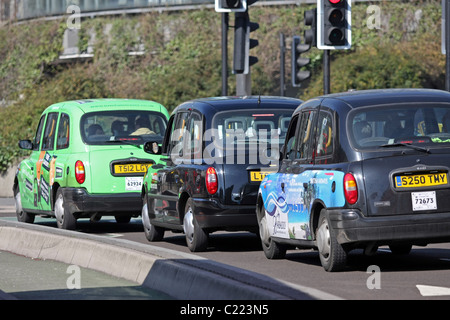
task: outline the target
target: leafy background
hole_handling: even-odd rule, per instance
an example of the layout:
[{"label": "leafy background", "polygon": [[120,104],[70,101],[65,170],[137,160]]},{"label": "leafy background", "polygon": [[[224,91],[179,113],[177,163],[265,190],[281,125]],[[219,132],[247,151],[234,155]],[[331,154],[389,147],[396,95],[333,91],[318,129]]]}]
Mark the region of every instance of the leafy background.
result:
[{"label": "leafy background", "polygon": [[[4,171],[19,158],[27,154],[16,146],[19,139],[32,139],[41,112],[49,105],[66,100],[107,97],[148,99],[160,102],[170,111],[183,101],[201,97],[221,95],[221,16],[210,8],[177,12],[155,12],[140,15],[90,18],[82,20],[78,46],[81,52],[87,50],[90,30],[95,30],[94,58],[89,61],[59,64],[58,58],[63,48],[62,42],[66,21],[31,22],[24,24],[10,24],[0,28],[0,149],[0,172]],[[353,3],[352,18],[353,45],[350,50],[331,51],[331,92],[377,88],[422,87],[444,89],[445,71],[445,57],[441,52],[441,0],[418,0],[414,1],[382,1]],[[279,37],[282,32],[286,37],[286,71],[287,95],[298,97],[305,100],[323,93],[322,51],[313,48],[305,55],[311,58],[312,77],[299,88],[290,88],[290,38],[295,35],[303,36],[304,26],[303,18],[305,10],[313,9],[311,4],[281,6],[251,6],[250,11],[251,20],[259,23],[260,27],[251,36],[259,40],[259,45],[251,51],[260,61],[252,67],[252,89],[255,94],[278,95],[280,91],[280,58]],[[376,5],[380,10],[381,20],[380,28],[370,29],[367,24],[373,13],[367,10],[369,5]],[[232,64],[233,32],[230,28],[228,42],[229,68]],[[145,55],[132,57],[127,53],[140,45],[145,47]],[[235,92],[235,78],[229,71],[228,90],[232,96]],[[235,22],[230,14],[230,27]]]}]

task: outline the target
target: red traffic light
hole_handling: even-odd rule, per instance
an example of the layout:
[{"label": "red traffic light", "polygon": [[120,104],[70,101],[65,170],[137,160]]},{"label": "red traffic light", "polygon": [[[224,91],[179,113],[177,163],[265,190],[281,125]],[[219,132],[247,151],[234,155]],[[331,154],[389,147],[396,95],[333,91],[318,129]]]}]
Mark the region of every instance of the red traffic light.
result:
[{"label": "red traffic light", "polygon": [[342,1],[344,0],[329,0],[329,2],[333,4],[337,4],[341,2]]}]

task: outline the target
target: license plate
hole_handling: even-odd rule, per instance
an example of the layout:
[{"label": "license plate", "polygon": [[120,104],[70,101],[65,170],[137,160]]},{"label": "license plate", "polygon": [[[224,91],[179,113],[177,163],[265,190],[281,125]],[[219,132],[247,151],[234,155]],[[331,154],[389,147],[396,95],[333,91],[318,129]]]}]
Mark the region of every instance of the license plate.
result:
[{"label": "license plate", "polygon": [[433,186],[446,185],[448,182],[447,173],[435,173],[431,174],[410,175],[396,176],[395,179],[395,187],[398,188],[425,187],[428,186]]},{"label": "license plate", "polygon": [[251,171],[250,174],[250,181],[259,182],[261,182],[264,178],[267,175],[271,173],[272,172],[258,171]]},{"label": "license plate", "polygon": [[438,209],[437,208],[436,195],[435,191],[430,191],[428,192],[413,192],[411,193],[412,201],[412,205],[413,211],[432,210]]},{"label": "license plate", "polygon": [[149,167],[153,164],[147,163],[134,163],[132,164],[115,164],[114,167],[114,173],[117,174],[128,174],[141,173],[143,174],[147,172],[148,167]]},{"label": "license plate", "polygon": [[143,177],[126,177],[125,180],[125,189],[129,191],[138,191],[142,189]]}]

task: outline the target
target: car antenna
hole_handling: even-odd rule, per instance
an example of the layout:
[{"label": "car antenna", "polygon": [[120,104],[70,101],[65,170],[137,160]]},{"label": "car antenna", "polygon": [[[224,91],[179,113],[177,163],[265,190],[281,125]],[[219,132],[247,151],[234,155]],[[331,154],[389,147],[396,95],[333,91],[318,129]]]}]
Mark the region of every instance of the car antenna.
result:
[{"label": "car antenna", "polygon": [[261,103],[261,91],[260,91],[257,102],[258,103],[258,107]]}]

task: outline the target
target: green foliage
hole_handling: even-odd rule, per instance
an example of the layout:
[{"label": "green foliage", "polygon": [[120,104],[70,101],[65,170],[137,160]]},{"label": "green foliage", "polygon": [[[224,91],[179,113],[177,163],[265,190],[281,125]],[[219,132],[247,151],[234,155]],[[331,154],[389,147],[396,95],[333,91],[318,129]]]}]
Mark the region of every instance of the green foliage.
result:
[{"label": "green foliage", "polygon": [[[15,101],[12,105],[0,108],[0,172],[5,170],[16,158],[27,154],[17,147],[18,139],[32,139],[41,111],[51,104],[66,100],[103,97],[138,98],[158,101],[171,110],[185,100],[221,94],[221,16],[209,8],[177,12],[155,12],[134,16],[86,18],[82,20],[78,44],[80,52],[87,51],[91,29],[96,31],[93,61],[62,65],[54,64],[61,52],[65,21],[30,22],[25,24],[3,26],[0,30],[0,100]],[[352,11],[353,43],[351,51],[332,51],[331,78],[332,92],[356,89],[399,87],[420,87],[443,88],[445,73],[445,56],[440,53],[440,40],[441,0],[416,0],[412,1],[382,1],[354,3]],[[290,40],[293,35],[303,36],[304,12],[314,6],[302,4],[289,6],[251,6],[250,19],[261,26],[250,36],[259,40],[259,46],[251,50],[251,55],[258,56],[259,62],[252,67],[253,94],[279,94],[280,62],[279,37],[282,32],[286,37],[286,83],[290,83]],[[312,71],[312,80],[297,92],[298,97],[305,99],[322,94],[322,51],[312,48],[307,55],[312,61],[308,68]],[[230,15],[230,25],[228,42],[229,90],[231,96],[235,91],[235,80],[231,73],[234,15]],[[380,28],[370,29],[367,24],[372,14],[366,10],[372,4],[378,7],[381,17]],[[143,45],[146,54],[139,56],[129,56],[128,51],[139,51]]]}]

